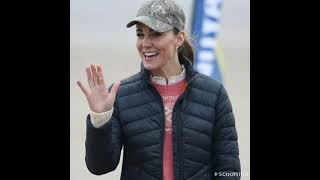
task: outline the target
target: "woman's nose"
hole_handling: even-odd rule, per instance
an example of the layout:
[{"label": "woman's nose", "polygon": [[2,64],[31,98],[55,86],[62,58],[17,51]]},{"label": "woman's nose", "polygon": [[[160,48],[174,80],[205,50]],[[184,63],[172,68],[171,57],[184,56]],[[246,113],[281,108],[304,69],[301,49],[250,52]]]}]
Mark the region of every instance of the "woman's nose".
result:
[{"label": "woman's nose", "polygon": [[152,43],[150,39],[151,38],[145,37],[142,42],[142,47],[151,47],[152,45]]}]

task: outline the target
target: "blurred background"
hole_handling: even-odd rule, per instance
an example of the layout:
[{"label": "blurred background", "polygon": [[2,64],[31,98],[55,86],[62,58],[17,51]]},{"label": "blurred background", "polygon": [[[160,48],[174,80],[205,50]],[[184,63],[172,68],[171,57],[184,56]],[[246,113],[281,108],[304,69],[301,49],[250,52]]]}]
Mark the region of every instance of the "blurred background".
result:
[{"label": "blurred background", "polygon": [[[104,75],[108,85],[118,80],[124,79],[140,70],[140,60],[135,45],[136,39],[135,28],[126,28],[126,24],[135,16],[138,9],[144,0],[124,1],[108,0],[104,1],[98,0],[71,0],[70,19],[70,133],[70,179],[73,180],[119,180],[121,171],[121,160],[116,171],[100,176],[92,175],[87,169],[85,163],[85,119],[89,109],[88,105],[84,96],[75,81],[80,80],[87,85],[86,78],[85,67],[90,64],[102,64],[104,71]],[[232,103],[238,132],[241,166],[243,175],[241,179],[250,180],[250,0],[223,0],[218,36],[219,42],[219,46],[222,51],[223,60],[220,65],[225,86],[227,90]],[[190,35],[193,6],[194,0],[176,0],[177,3],[181,5],[185,12],[187,33]]]}]

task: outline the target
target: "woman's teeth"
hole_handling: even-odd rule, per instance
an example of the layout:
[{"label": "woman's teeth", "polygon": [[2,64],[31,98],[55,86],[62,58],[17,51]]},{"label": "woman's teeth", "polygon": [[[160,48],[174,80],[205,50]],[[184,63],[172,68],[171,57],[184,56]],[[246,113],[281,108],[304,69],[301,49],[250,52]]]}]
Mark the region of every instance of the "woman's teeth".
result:
[{"label": "woman's teeth", "polygon": [[145,57],[151,57],[155,56],[159,54],[158,52],[146,52],[148,53],[144,53]]}]

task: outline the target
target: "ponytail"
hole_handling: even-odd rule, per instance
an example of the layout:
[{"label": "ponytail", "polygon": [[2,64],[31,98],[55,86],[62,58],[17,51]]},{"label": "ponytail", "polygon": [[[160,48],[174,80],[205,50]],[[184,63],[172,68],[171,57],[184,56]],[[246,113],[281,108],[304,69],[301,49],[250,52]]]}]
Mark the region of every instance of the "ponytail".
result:
[{"label": "ponytail", "polygon": [[[191,62],[193,65],[194,63],[195,56],[194,53],[195,55],[194,49],[190,42],[186,37],[183,44],[183,45],[178,48],[178,56],[180,64],[182,64],[182,60],[184,59],[184,56],[188,58]],[[180,31],[176,28],[174,28],[174,33],[176,34]]]}]

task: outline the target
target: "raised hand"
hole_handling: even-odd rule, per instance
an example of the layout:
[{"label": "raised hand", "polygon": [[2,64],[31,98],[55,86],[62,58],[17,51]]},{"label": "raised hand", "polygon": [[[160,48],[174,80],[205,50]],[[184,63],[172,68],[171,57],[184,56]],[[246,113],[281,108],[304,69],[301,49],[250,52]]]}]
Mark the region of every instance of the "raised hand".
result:
[{"label": "raised hand", "polygon": [[102,69],[100,65],[92,65],[91,63],[90,67],[87,67],[86,70],[89,89],[85,88],[81,82],[77,80],[77,83],[80,88],[86,97],[87,100],[91,111],[98,113],[104,112],[112,109],[115,99],[120,83],[119,81],[114,83],[114,84],[110,92],[108,92],[104,79]]}]

